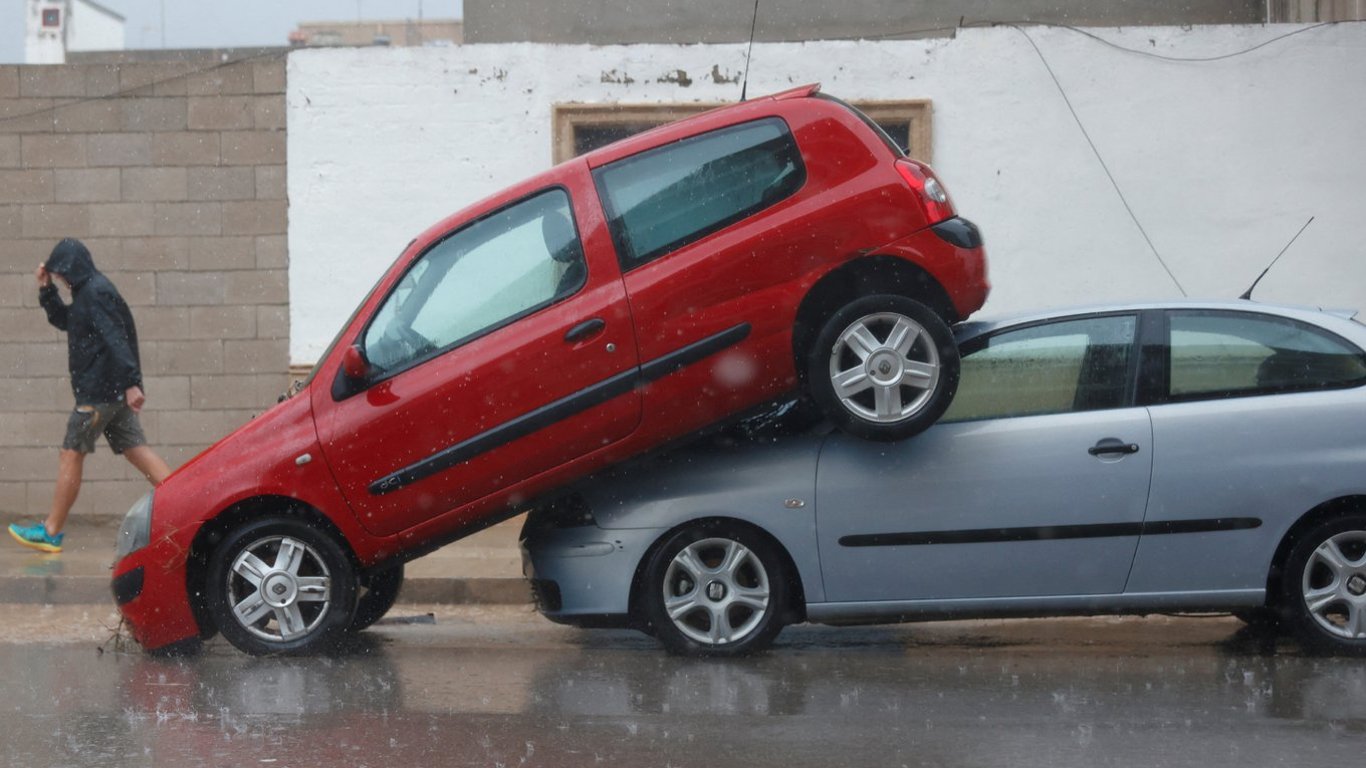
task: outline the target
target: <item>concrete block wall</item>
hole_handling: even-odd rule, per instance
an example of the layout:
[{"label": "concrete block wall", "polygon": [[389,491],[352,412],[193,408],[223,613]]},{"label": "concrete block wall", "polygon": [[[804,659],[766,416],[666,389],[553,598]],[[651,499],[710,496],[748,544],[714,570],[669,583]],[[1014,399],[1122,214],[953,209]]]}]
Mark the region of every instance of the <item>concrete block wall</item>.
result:
[{"label": "concrete block wall", "polygon": [[[151,444],[174,467],[274,403],[287,384],[288,346],[285,155],[285,64],[283,55],[269,55],[229,64],[143,63],[0,67],[0,408],[0,518],[42,517],[50,505],[58,448],[73,401],[67,371],[65,335],[48,325],[39,307],[33,273],[60,237],[80,237],[131,306],[139,334],[148,402],[141,419]],[[86,463],[86,482],[73,514],[120,516],[149,486],[102,441]]]}]

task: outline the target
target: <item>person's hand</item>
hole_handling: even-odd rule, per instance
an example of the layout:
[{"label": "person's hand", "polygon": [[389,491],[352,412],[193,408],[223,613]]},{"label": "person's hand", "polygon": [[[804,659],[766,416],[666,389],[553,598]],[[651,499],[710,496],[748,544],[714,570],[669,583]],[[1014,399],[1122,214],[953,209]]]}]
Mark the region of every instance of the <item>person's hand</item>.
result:
[{"label": "person's hand", "polygon": [[127,389],[125,393],[125,404],[135,412],[139,414],[145,402],[145,395],[143,391],[140,387],[135,385]]},{"label": "person's hand", "polygon": [[51,276],[44,264],[40,264],[35,273],[39,288],[43,288],[48,287],[51,283]]}]

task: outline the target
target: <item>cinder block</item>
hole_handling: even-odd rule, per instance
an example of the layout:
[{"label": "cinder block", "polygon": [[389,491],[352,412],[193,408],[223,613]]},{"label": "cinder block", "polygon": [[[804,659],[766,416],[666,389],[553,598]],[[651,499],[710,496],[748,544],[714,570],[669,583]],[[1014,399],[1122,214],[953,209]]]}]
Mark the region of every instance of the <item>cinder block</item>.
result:
[{"label": "cinder block", "polygon": [[178,97],[155,97],[153,98],[124,98],[117,101],[119,109],[121,130],[129,132],[164,132],[185,131],[187,127],[187,99]]},{"label": "cinder block", "polygon": [[280,165],[286,162],[285,131],[237,131],[221,133],[221,146],[222,162],[226,165]]},{"label": "cinder block", "polygon": [[[22,216],[20,205],[0,205],[0,239],[7,240],[19,238],[22,234],[21,229]],[[6,252],[7,259],[15,255],[10,252]]]},{"label": "cinder block", "polygon": [[159,166],[208,166],[217,165],[220,161],[219,134],[208,132],[186,132],[184,133],[169,133],[157,135],[152,151],[151,162]]},{"label": "cinder block", "polygon": [[190,325],[190,309],[186,307],[139,307],[134,313],[134,320],[140,342],[159,341],[182,341],[187,338]]},{"label": "cinder block", "polygon": [[197,306],[189,309],[189,339],[252,339],[256,337],[256,307],[249,305],[228,305],[216,307]]},{"label": "cinder block", "polygon": [[162,272],[155,275],[157,304],[164,306],[187,305],[222,305],[225,299],[225,276],[231,273],[213,272]]},{"label": "cinder block", "polygon": [[[27,294],[36,290],[34,278],[20,273],[0,275],[0,307],[17,308],[25,306]],[[9,359],[4,352],[0,352],[0,361],[5,361]],[[0,348],[7,348],[12,345],[2,344]]]},{"label": "cinder block", "polygon": [[[60,340],[65,342],[65,335],[49,324],[43,311],[37,308],[20,306],[0,308],[0,328],[5,328],[5,338],[20,341],[41,341]],[[64,296],[64,300],[69,300],[69,296]],[[6,402],[0,398],[0,403]]]},{"label": "cinder block", "polygon": [[100,97],[111,96],[121,91],[120,76],[120,66],[111,64],[85,66],[85,96],[90,97]]},{"label": "cinder block", "polygon": [[108,133],[87,136],[87,153],[88,163],[93,166],[145,166],[151,163],[151,134]]},{"label": "cinder block", "polygon": [[255,196],[257,200],[282,200],[287,197],[286,178],[286,166],[256,166],[255,171]]},{"label": "cinder block", "polygon": [[285,234],[287,225],[286,214],[287,208],[283,200],[278,201],[239,201],[223,203],[222,231],[224,235],[260,235]]},{"label": "cinder block", "polygon": [[90,222],[92,233],[105,237],[141,237],[155,234],[154,219],[155,209],[153,203],[103,203],[90,206]]},{"label": "cinder block", "polygon": [[21,148],[21,137],[17,135],[0,135],[0,168],[20,168],[22,155]]},{"label": "cinder block", "polygon": [[122,256],[119,262],[119,268],[125,270],[163,271],[170,270],[178,271],[187,269],[189,262],[189,238],[181,237],[150,237],[146,238],[132,238],[122,241]]},{"label": "cinder block", "polygon": [[286,104],[283,95],[254,96],[253,103],[253,126],[259,130],[270,130],[285,129],[287,124]]},{"label": "cinder block", "polygon": [[192,96],[235,95],[244,95],[254,93],[254,73],[253,62],[239,62],[225,66],[217,67],[202,73],[190,75],[186,78],[187,93]]},{"label": "cinder block", "polygon": [[257,320],[256,327],[257,337],[261,339],[289,339],[289,306],[256,306]]},{"label": "cinder block", "polygon": [[258,340],[240,341],[230,340],[224,342],[223,372],[227,374],[277,374],[288,370],[288,342],[283,340]]},{"label": "cinder block", "polygon": [[194,270],[222,271],[254,269],[256,265],[256,258],[253,238],[245,236],[233,237],[199,237],[190,239],[190,254],[189,269]]},{"label": "cinder block", "polygon": [[26,168],[84,168],[87,164],[87,142],[84,136],[60,134],[36,134],[22,136],[22,162]]},{"label": "cinder block", "polygon": [[151,306],[156,305],[156,279],[152,273],[142,271],[132,272],[105,271],[106,275],[116,286],[125,300],[136,312],[138,307]]},{"label": "cinder block", "polygon": [[20,97],[65,98],[82,97],[86,95],[85,74],[84,67],[76,66],[26,66],[19,69],[19,93]]},{"label": "cinder block", "polygon": [[120,84],[123,91],[137,91],[131,95],[145,96],[182,96],[186,95],[185,74],[195,70],[200,66],[190,62],[147,62],[124,64],[120,66]]},{"label": "cinder block", "polygon": [[9,134],[49,133],[53,132],[53,99],[9,99],[0,101],[0,133]]},{"label": "cinder block", "polygon": [[263,269],[287,269],[288,262],[287,235],[264,235],[255,238],[256,256],[256,267]]},{"label": "cinder block", "polygon": [[58,102],[52,113],[52,126],[54,131],[67,134],[109,132],[119,131],[120,123],[118,105],[118,100],[97,100],[63,104]]},{"label": "cinder block", "polygon": [[125,201],[154,202],[183,201],[187,199],[187,169],[176,167],[143,167],[141,168],[123,168],[122,173],[122,196]]},{"label": "cinder block", "polygon": [[256,188],[254,170],[249,167],[195,167],[187,170],[188,178],[187,200],[243,201],[255,199]]},{"label": "cinder block", "polygon": [[225,303],[230,304],[244,304],[263,305],[288,303],[288,272],[284,270],[256,270],[244,272],[230,272],[225,275]]},{"label": "cinder block", "polygon": [[190,376],[149,376],[144,371],[144,388],[147,398],[146,411],[155,412],[174,410],[186,410],[190,408]]},{"label": "cinder block", "polygon": [[283,94],[286,89],[286,57],[282,55],[277,58],[264,59],[253,62],[254,91],[258,94],[273,93]]},{"label": "cinder block", "polygon": [[156,203],[155,232],[159,235],[185,235],[194,236],[217,235],[222,233],[222,204],[215,202],[193,202],[189,203]]},{"label": "cinder block", "polygon": [[68,380],[57,378],[0,378],[0,400],[9,412],[24,412],[29,411],[48,412],[63,408],[70,409],[72,402],[72,395]]},{"label": "cinder block", "polygon": [[34,412],[10,413],[6,414],[6,428],[0,431],[0,449],[18,447],[44,447],[60,445],[68,415],[57,411],[32,411]]},{"label": "cinder block", "polygon": [[[62,336],[59,340],[23,344],[23,372],[25,376],[37,378],[52,378],[68,376],[68,350],[66,338]],[[41,313],[41,309],[33,308],[29,311]]]},{"label": "cinder block", "polygon": [[60,446],[60,434],[50,447],[11,447],[2,451],[5,464],[5,480],[12,482],[35,482],[46,483],[46,490],[39,493],[45,493],[47,500],[51,499],[53,481],[56,476],[58,455],[57,451]]},{"label": "cinder block", "polygon": [[256,410],[211,410],[169,411],[161,414],[160,442],[165,446],[184,445],[204,447],[216,441],[251,420],[259,412]]},{"label": "cinder block", "polygon": [[285,376],[279,374],[265,375],[238,375],[227,374],[218,376],[194,376],[191,383],[192,408],[202,410],[223,410],[236,409],[261,411],[273,405],[286,386]]},{"label": "cinder block", "polygon": [[152,375],[171,375],[216,374],[223,372],[223,343],[216,340],[200,340],[198,341],[157,341],[144,345],[142,352],[144,373]]},{"label": "cinder block", "polygon": [[254,96],[208,96],[206,97],[190,97],[188,101],[188,116],[187,125],[190,130],[205,130],[214,131],[251,129],[254,124]]},{"label": "cinder block", "polygon": [[[120,199],[120,171],[115,168],[90,169],[86,168],[69,168],[54,170],[56,201],[61,203],[116,202]],[[80,144],[83,150],[84,142]]]},{"label": "cinder block", "polygon": [[52,202],[54,198],[54,178],[51,170],[6,170],[0,172],[0,203],[39,203]]},{"label": "cinder block", "polygon": [[14,99],[18,97],[20,92],[19,87],[18,67],[12,65],[8,66],[4,66],[0,65],[0,99]]},{"label": "cinder block", "polygon": [[6,513],[6,517],[10,518],[27,514],[27,484],[23,482],[0,482],[0,512]]},{"label": "cinder block", "polygon": [[91,235],[91,220],[89,204],[30,204],[22,206],[22,235],[27,238],[42,238],[87,237]]}]

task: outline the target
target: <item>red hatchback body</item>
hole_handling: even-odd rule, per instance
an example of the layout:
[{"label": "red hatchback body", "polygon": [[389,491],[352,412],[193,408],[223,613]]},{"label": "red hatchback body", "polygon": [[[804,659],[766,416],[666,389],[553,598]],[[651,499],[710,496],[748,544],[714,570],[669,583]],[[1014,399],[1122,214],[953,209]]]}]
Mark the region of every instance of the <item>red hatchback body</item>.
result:
[{"label": "red hatchback body", "polygon": [[980,308],[988,293],[985,259],[975,226],[957,217],[929,168],[906,158],[858,111],[809,87],[712,111],[641,134],[559,165],[439,222],[413,241],[352,316],[299,391],[187,463],[129,513],[122,532],[112,588],[136,639],[149,651],[218,632],[251,653],[296,652],[370,623],[393,603],[405,561],[508,516],[563,484],[796,391],[808,369],[805,355],[831,313],[863,294],[908,295],[950,324]]}]

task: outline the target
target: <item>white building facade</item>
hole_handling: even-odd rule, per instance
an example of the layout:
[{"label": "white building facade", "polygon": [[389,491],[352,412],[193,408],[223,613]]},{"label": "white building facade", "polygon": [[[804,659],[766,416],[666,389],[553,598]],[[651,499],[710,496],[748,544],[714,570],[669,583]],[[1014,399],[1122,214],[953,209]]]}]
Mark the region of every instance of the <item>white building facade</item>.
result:
[{"label": "white building facade", "polygon": [[[1257,290],[1258,299],[1366,309],[1366,153],[1360,149],[1366,118],[1366,24],[1330,26],[1269,25],[1092,29],[1098,40],[1065,28],[976,28],[941,39],[755,44],[747,87],[751,97],[818,81],[827,92],[852,101],[927,100],[930,105],[930,160],[945,181],[961,214],[979,223],[985,235],[994,291],[982,314],[1111,300],[1238,296],[1310,216],[1316,220]],[[336,49],[293,52],[287,69],[291,362],[312,364],[375,280],[414,235],[446,215],[552,164],[557,104],[722,104],[739,99],[746,46],[487,44],[444,49]]]}]

